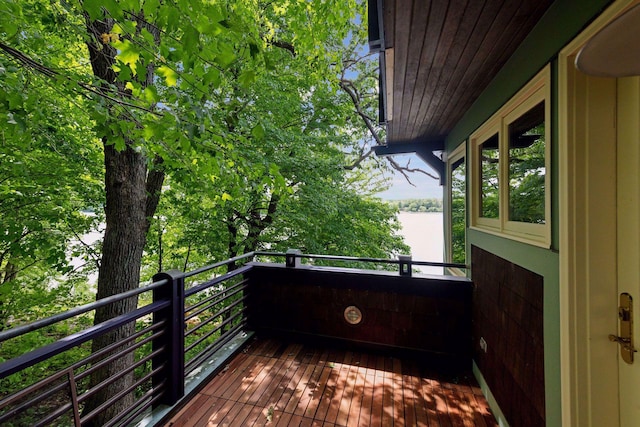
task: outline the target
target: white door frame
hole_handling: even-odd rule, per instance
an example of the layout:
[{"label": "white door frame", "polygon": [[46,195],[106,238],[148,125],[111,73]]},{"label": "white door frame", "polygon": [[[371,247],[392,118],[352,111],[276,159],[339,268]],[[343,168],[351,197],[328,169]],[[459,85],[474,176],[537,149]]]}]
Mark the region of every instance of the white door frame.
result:
[{"label": "white door frame", "polygon": [[559,56],[558,109],[559,142],[560,282],[560,334],[562,398],[562,418],[564,426],[619,426],[619,410],[617,356],[618,346],[608,341],[608,334],[617,332],[616,183],[616,79],[588,77],[576,70],[574,64],[575,55],[586,42],[605,25],[625,10],[636,4],[640,0],[619,0],[606,10],[585,30],[560,52]]}]

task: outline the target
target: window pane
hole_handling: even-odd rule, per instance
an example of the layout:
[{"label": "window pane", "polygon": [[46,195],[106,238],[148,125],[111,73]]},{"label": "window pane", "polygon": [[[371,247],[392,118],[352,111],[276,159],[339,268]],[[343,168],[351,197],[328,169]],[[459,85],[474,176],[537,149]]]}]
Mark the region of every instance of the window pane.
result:
[{"label": "window pane", "polygon": [[491,137],[481,144],[480,148],[481,164],[481,216],[487,218],[499,218],[499,190],[498,186],[499,164],[498,133]]},{"label": "window pane", "polygon": [[546,172],[545,165],[545,109],[543,101],[509,125],[509,220],[530,223],[545,224],[545,176]]},{"label": "window pane", "polygon": [[452,262],[457,263],[465,263],[465,239],[466,217],[465,213],[466,199],[466,178],[465,173],[466,167],[463,157],[452,165],[451,180],[451,244]]}]

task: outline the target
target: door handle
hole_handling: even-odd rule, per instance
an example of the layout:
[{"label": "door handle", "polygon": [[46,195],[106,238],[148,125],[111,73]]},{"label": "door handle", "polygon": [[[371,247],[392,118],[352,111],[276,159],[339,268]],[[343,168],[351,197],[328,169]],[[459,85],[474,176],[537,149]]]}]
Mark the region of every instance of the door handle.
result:
[{"label": "door handle", "polygon": [[633,335],[633,301],[631,296],[627,293],[622,293],[619,300],[620,304],[618,308],[619,328],[619,335],[610,334],[608,337],[610,341],[620,344],[620,350],[622,359],[628,364],[632,364],[634,360],[634,353],[638,351],[634,348]]}]

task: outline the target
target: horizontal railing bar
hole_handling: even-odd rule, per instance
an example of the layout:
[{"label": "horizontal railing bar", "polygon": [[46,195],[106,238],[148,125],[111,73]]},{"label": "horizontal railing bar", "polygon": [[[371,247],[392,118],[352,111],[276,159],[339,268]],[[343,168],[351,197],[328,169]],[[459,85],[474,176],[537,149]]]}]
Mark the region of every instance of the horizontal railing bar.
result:
[{"label": "horizontal railing bar", "polygon": [[[12,395],[10,395],[0,401],[0,410],[29,395],[47,384],[52,383],[65,376],[69,376],[69,367],[56,373],[51,376],[41,380]],[[24,407],[28,404],[34,403],[41,400],[40,396],[36,396],[28,401],[28,402],[18,406],[0,415],[0,426],[8,419],[12,417]],[[51,389],[54,390],[52,394],[68,386],[68,381],[57,385]]]},{"label": "horizontal railing bar", "polygon": [[413,265],[433,266],[440,267],[468,268],[466,264],[453,263],[435,262],[411,260],[412,261],[406,261],[394,259],[371,258],[363,257],[339,256],[332,255],[306,254],[289,253],[284,255],[287,256],[304,259],[320,259],[340,261],[346,261],[365,262],[389,264],[411,263]]},{"label": "horizontal railing bar", "polygon": [[[212,295],[192,305],[184,308],[185,314],[190,312],[214,299],[224,299],[226,293],[235,290],[235,288],[242,286],[248,282],[248,279],[244,279],[239,282],[229,287],[219,291]],[[201,312],[200,310],[195,313],[191,313],[185,317],[185,321],[186,321],[194,317]],[[217,300],[214,304],[218,302]]]},{"label": "horizontal railing bar", "polygon": [[211,316],[211,319],[221,316],[225,313],[229,311],[240,303],[245,301],[247,297],[246,296],[242,296],[236,300],[231,303],[231,304],[227,306],[215,313]]},{"label": "horizontal railing bar", "polygon": [[[232,309],[238,305],[246,299],[246,297],[242,297],[223,309],[219,311],[204,322],[203,322],[196,327],[188,331],[188,333],[184,336],[191,334],[200,328],[212,322],[216,318],[221,316]],[[185,349],[185,353],[193,349],[197,345],[209,337],[221,327],[225,325],[225,322],[222,323],[189,346]]]},{"label": "horizontal railing bar", "polygon": [[[153,333],[149,336],[130,346],[125,348],[126,352],[120,352],[113,354],[97,363],[92,365],[91,367],[80,373],[75,377],[78,381],[82,379],[105,366],[122,357],[124,354],[132,352],[143,346],[145,344],[163,335],[166,331],[162,330],[156,333]],[[118,345],[110,345],[111,348],[114,349],[124,344],[119,342]]]},{"label": "horizontal railing bar", "polygon": [[39,320],[33,322],[28,324],[19,326],[0,332],[0,343],[12,338],[22,335],[79,315],[96,309],[100,307],[132,297],[158,288],[168,283],[167,279],[153,283],[125,292],[101,299],[72,309],[62,313]]},{"label": "horizontal railing bar", "polygon": [[[147,392],[137,400],[135,407],[138,408],[132,412],[127,411],[120,414],[104,425],[104,427],[110,427],[116,425],[121,425],[125,426],[128,425],[148,408],[152,406],[157,401],[162,398],[162,396],[166,387],[166,380],[163,380],[160,384]],[[150,398],[147,402],[143,402]]]},{"label": "horizontal railing bar", "polygon": [[457,263],[436,262],[420,261],[413,261],[413,260],[409,263],[413,265],[426,266],[442,267],[455,268],[466,269],[471,268],[465,264]]},{"label": "horizontal railing bar", "polygon": [[[134,341],[147,333],[152,332],[151,336],[141,342],[148,342],[153,337],[160,336],[166,332],[162,330],[157,333],[153,333],[165,324],[165,319],[157,323],[145,328],[122,340],[111,344],[105,347],[70,366],[74,371],[100,357],[109,353],[119,347],[130,342]],[[102,361],[97,364],[92,365],[91,367],[75,376],[77,380],[81,380],[99,367],[103,366]],[[133,348],[135,349],[139,347],[139,346]],[[111,359],[112,355],[108,358]]]},{"label": "horizontal railing bar", "polygon": [[165,364],[161,364],[158,368],[154,369],[142,377],[125,389],[120,391],[109,399],[104,402],[84,417],[81,418],[81,423],[84,424],[88,421],[94,418],[98,414],[108,407],[122,398],[128,394],[134,391],[136,387],[137,387],[149,380],[152,376],[157,374],[161,370],[165,368]]},{"label": "horizontal railing bar", "polygon": [[118,316],[52,343],[36,349],[30,352],[4,362],[0,364],[0,378],[3,378],[46,359],[90,340],[105,333],[136,320],[140,317],[165,308],[171,303],[168,301],[159,301],[119,316]]},{"label": "horizontal railing bar", "polygon": [[84,401],[92,396],[104,388],[104,387],[109,385],[126,375],[145,363],[153,357],[157,355],[166,350],[166,346],[162,346],[164,347],[159,348],[146,357],[134,363],[134,364],[119,372],[115,375],[111,376],[79,396],[77,400],[80,402]]},{"label": "horizontal railing bar", "polygon": [[193,343],[184,349],[184,353],[186,354],[198,345],[207,339],[220,330],[225,326],[235,320],[239,315],[244,313],[245,309],[243,306],[238,312],[232,315],[213,329]]},{"label": "horizontal railing bar", "polygon": [[191,360],[185,364],[185,375],[188,375],[195,367],[199,365],[208,357],[216,351],[226,343],[241,329],[246,325],[246,318],[242,318],[242,321],[231,329],[222,334],[216,341],[212,343],[208,346]]},{"label": "horizontal railing bar", "polygon": [[[77,401],[83,401],[95,394],[107,385],[113,383],[123,376],[147,362],[167,348],[163,346],[140,360],[133,365],[104,381],[78,397]],[[43,387],[47,384],[67,375],[72,368],[68,368],[59,372],[53,376],[39,382],[21,392],[11,396],[11,400],[7,399],[7,402],[0,402],[0,407],[10,404],[15,400],[19,400],[23,396],[30,394]],[[16,407],[11,410],[11,416],[29,407],[33,406],[37,403],[58,392],[70,387],[69,380],[68,380],[57,385],[43,393]],[[75,377],[77,381],[88,375],[92,372],[113,361],[135,350],[147,342],[160,336],[163,332],[150,336],[133,346],[127,348],[127,353],[119,353],[113,355]],[[60,407],[46,418],[38,425],[49,425],[50,422],[72,408],[72,402]],[[4,413],[0,420],[0,424],[6,420]],[[61,412],[54,417],[52,415],[58,412]]]},{"label": "horizontal railing bar", "polygon": [[[398,264],[404,261],[393,259],[371,258],[340,256],[329,255],[311,254],[285,253],[279,252],[257,251],[253,256],[263,256],[284,257],[289,256],[304,259],[324,259],[342,261],[355,261],[379,263]],[[411,265],[459,268],[464,269],[468,269],[471,267],[463,263],[457,263],[435,262],[427,261],[411,260]]]},{"label": "horizontal railing bar", "polygon": [[191,288],[185,290],[185,298],[193,295],[217,284],[225,281],[231,278],[244,273],[254,268],[250,265],[246,265],[230,272],[224,274],[204,283],[195,286]]},{"label": "horizontal railing bar", "polygon": [[185,273],[184,277],[187,278],[206,272],[219,267],[233,263],[233,262],[253,257],[257,253],[253,252],[249,252],[242,255],[237,256],[217,263],[202,267],[193,271]]},{"label": "horizontal railing bar", "polygon": [[[223,297],[207,306],[204,307],[196,312],[197,314],[201,314],[201,313],[214,307],[224,301],[230,299],[234,296],[244,291],[248,286],[244,286],[239,289],[237,289],[228,295]],[[210,318],[185,332],[185,336],[189,335],[198,329],[203,325],[209,323],[210,319],[216,318],[216,315],[212,315]],[[195,316],[190,316],[191,319]]]},{"label": "horizontal railing bar", "polygon": [[[5,413],[0,419],[0,426],[8,419],[12,417],[16,414],[30,407],[36,406],[38,403],[55,394],[70,387],[70,383],[68,379],[66,382],[63,382],[57,385],[43,393],[35,396],[31,399],[11,409],[11,417],[5,418]],[[66,409],[72,408],[72,402],[68,403],[69,407]],[[64,371],[60,371],[68,375],[68,370]],[[27,395],[32,393],[26,393]],[[40,385],[44,386],[45,384]]]},{"label": "horizontal railing bar", "polygon": [[256,251],[255,253],[254,251],[254,256],[261,256],[280,257],[286,257],[287,253],[283,252],[279,252],[261,251]]},{"label": "horizontal railing bar", "polygon": [[39,420],[38,423],[33,424],[32,427],[41,427],[50,426],[52,422],[56,419],[60,417],[66,412],[73,409],[73,402],[69,402],[59,407],[54,411],[50,413],[44,418]]}]

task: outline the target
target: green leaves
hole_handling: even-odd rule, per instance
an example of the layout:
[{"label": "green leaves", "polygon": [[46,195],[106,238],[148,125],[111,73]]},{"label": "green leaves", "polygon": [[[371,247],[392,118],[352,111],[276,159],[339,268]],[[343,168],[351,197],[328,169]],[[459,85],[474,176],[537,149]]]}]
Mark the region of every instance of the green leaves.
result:
[{"label": "green leaves", "polygon": [[102,17],[103,13],[102,7],[104,2],[101,0],[84,0],[82,3],[83,10],[87,12],[91,20],[96,20]]},{"label": "green leaves", "polygon": [[255,82],[256,78],[256,72],[252,70],[249,69],[242,72],[238,78],[238,83],[242,88],[247,89]]},{"label": "green leaves", "polygon": [[178,75],[176,71],[165,65],[158,67],[158,74],[162,76],[165,79],[167,86],[176,86],[178,78]]},{"label": "green leaves", "polygon": [[[259,4],[253,1],[155,0],[87,0],[62,6],[43,0],[31,0],[48,14],[23,16],[22,3],[8,0],[0,4],[0,31],[15,33],[20,28],[20,40],[15,45],[39,63],[60,71],[57,81],[15,66],[0,55],[0,121],[5,123],[0,155],[0,178],[14,193],[0,189],[1,207],[33,202],[32,218],[1,214],[0,224],[17,224],[10,234],[16,239],[24,229],[32,231],[15,252],[24,262],[38,255],[49,270],[64,271],[64,250],[74,232],[83,233],[99,222],[104,202],[102,148],[112,146],[120,153],[144,156],[149,168],[160,155],[167,178],[158,213],[163,222],[152,228],[148,251],[151,257],[160,256],[153,245],[164,238],[163,256],[171,258],[175,268],[226,256],[230,246],[239,251],[268,246],[276,250],[289,244],[315,251],[372,255],[393,250],[402,244],[392,235],[392,212],[356,193],[369,171],[358,176],[345,172],[345,151],[352,152],[365,132],[351,119],[352,107],[334,82],[345,47],[343,42],[355,9],[352,1],[309,2],[305,0]],[[94,43],[106,69],[104,81],[94,77],[86,42]],[[97,34],[87,34],[83,12],[106,26]],[[95,221],[73,216],[82,208],[91,207],[99,214]]]},{"label": "green leaves", "polygon": [[263,127],[259,124],[258,124],[251,129],[251,134],[256,140],[260,141],[264,139],[265,135],[265,131]]}]

